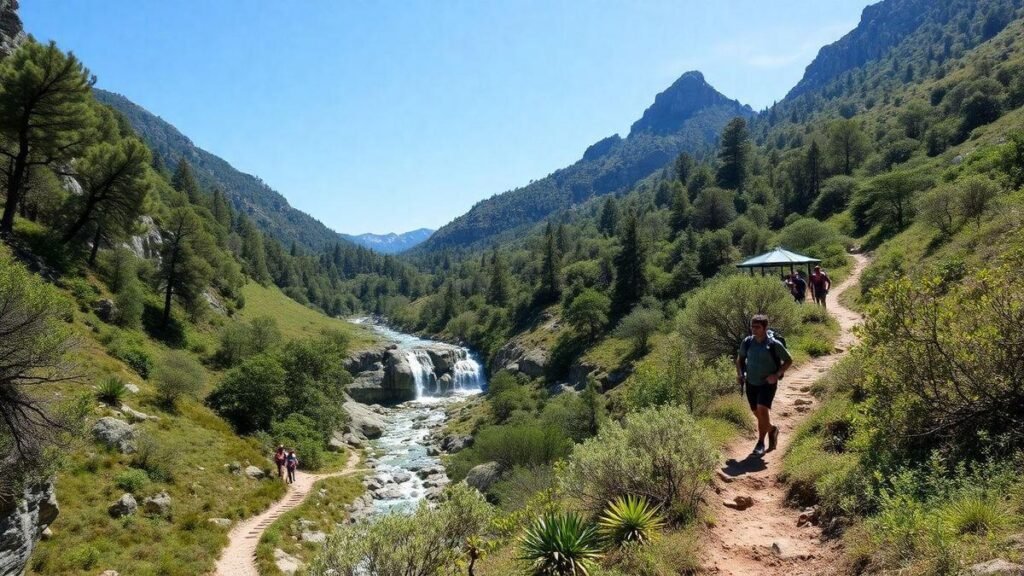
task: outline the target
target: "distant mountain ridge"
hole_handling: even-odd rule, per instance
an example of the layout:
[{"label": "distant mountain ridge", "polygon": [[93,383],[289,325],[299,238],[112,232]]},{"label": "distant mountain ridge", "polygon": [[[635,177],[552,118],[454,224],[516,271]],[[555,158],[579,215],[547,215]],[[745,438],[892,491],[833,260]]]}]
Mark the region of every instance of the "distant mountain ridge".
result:
[{"label": "distant mountain ridge", "polygon": [[617,134],[603,139],[588,147],[580,160],[526,186],[493,196],[474,205],[471,209],[434,233],[418,250],[434,251],[452,247],[462,248],[479,247],[494,241],[499,235],[531,225],[560,210],[564,210],[594,197],[627,190],[640,180],[663,167],[684,151],[699,156],[714,150],[721,129],[735,116],[751,117],[755,114],[750,107],[728,98],[713,88],[697,70],[684,74],[667,89],[656,96],[654,102],[632,126],[628,136],[623,138]]},{"label": "distant mountain ridge", "polygon": [[293,242],[312,250],[318,250],[346,240],[315,218],[291,206],[286,198],[255,176],[241,172],[223,159],[197,146],[175,127],[122,95],[94,88],[96,98],[124,115],[138,134],[169,168],[173,169],[181,158],[186,158],[191,165],[199,181],[206,187],[216,186],[222,190],[235,208],[253,219],[260,229],[288,246]]},{"label": "distant mountain ridge", "polygon": [[399,234],[391,233],[381,235],[369,233],[355,235],[339,234],[344,238],[354,243],[384,254],[396,254],[410,249],[427,240],[435,231],[430,229],[423,228]]}]

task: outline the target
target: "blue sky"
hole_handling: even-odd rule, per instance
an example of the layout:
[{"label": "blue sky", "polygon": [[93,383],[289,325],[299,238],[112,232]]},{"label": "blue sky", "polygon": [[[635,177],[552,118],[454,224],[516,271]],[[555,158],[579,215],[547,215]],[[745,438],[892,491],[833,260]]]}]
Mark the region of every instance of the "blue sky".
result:
[{"label": "blue sky", "polygon": [[697,69],[723,94],[760,109],[781,98],[796,83],[821,46],[837,39],[854,27],[867,0],[769,2],[740,0],[717,2],[637,0],[517,1],[461,0],[342,1],[198,0],[27,0],[20,7],[27,32],[75,52],[98,77],[98,86],[124,95],[175,125],[199,146],[221,156],[241,170],[257,175],[296,205],[341,233],[400,232],[422,227],[436,228],[465,212],[478,200],[525,184],[579,159],[587,145],[617,132],[623,135],[657,95],[685,71]]}]

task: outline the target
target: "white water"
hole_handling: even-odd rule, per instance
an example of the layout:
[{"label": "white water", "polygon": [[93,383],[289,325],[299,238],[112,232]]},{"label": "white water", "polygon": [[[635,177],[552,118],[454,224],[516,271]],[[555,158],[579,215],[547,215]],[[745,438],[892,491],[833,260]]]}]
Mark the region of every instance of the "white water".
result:
[{"label": "white water", "polygon": [[411,367],[416,389],[416,399],[384,409],[385,429],[382,437],[371,442],[376,454],[375,476],[383,481],[392,480],[403,472],[410,472],[410,478],[404,482],[393,484],[396,489],[385,498],[376,498],[373,503],[374,514],[412,510],[425,497],[426,487],[415,471],[442,464],[439,457],[427,454],[428,435],[443,424],[447,405],[481,393],[486,384],[483,368],[471,351],[463,347],[450,346],[455,360],[451,370],[451,389],[441,394],[435,364],[424,348],[429,347],[435,349],[445,344],[398,332],[363,319],[353,321],[370,326],[388,340],[396,343]]}]

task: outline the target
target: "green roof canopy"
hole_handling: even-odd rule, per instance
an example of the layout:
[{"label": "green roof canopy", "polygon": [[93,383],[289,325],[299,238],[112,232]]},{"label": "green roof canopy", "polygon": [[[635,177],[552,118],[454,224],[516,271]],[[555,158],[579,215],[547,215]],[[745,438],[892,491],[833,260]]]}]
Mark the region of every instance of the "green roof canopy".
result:
[{"label": "green roof canopy", "polygon": [[760,268],[763,276],[766,268],[773,268],[777,267],[782,268],[789,267],[791,271],[798,265],[807,265],[808,269],[808,274],[810,274],[810,266],[813,264],[819,264],[822,260],[813,258],[792,252],[781,247],[777,247],[766,253],[751,258],[737,265],[738,268],[747,268],[753,273],[753,268]]}]

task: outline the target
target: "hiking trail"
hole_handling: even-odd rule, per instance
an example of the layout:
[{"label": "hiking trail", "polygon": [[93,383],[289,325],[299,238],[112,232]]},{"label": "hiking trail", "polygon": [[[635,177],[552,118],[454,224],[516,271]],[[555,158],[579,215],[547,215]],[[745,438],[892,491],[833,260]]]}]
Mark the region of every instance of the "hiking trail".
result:
[{"label": "hiking trail", "polygon": [[265,530],[283,514],[299,506],[305,499],[317,481],[328,478],[353,474],[358,471],[356,467],[360,460],[359,452],[351,449],[349,457],[343,470],[337,472],[320,474],[308,474],[297,470],[295,482],[287,486],[287,490],[284,496],[261,513],[237,524],[229,533],[229,544],[223,551],[217,562],[213,576],[259,576],[255,561],[256,548]]},{"label": "hiking trail", "polygon": [[[830,291],[828,310],[839,323],[841,332],[832,355],[815,358],[789,370],[780,385],[772,410],[772,422],[780,428],[779,446],[761,459],[749,457],[756,439],[744,437],[733,442],[722,451],[727,459],[716,479],[716,492],[711,499],[715,521],[703,543],[704,568],[709,573],[724,576],[808,576],[834,573],[839,543],[821,541],[822,528],[809,524],[798,528],[799,510],[786,504],[787,486],[777,480],[782,468],[782,461],[797,426],[813,412],[818,402],[810,392],[811,384],[836,364],[858,340],[852,330],[861,320],[860,315],[844,307],[839,301],[838,295],[856,286],[868,259],[864,255],[856,254],[850,276]],[[741,511],[723,505],[739,496],[751,497],[753,505]]]}]

